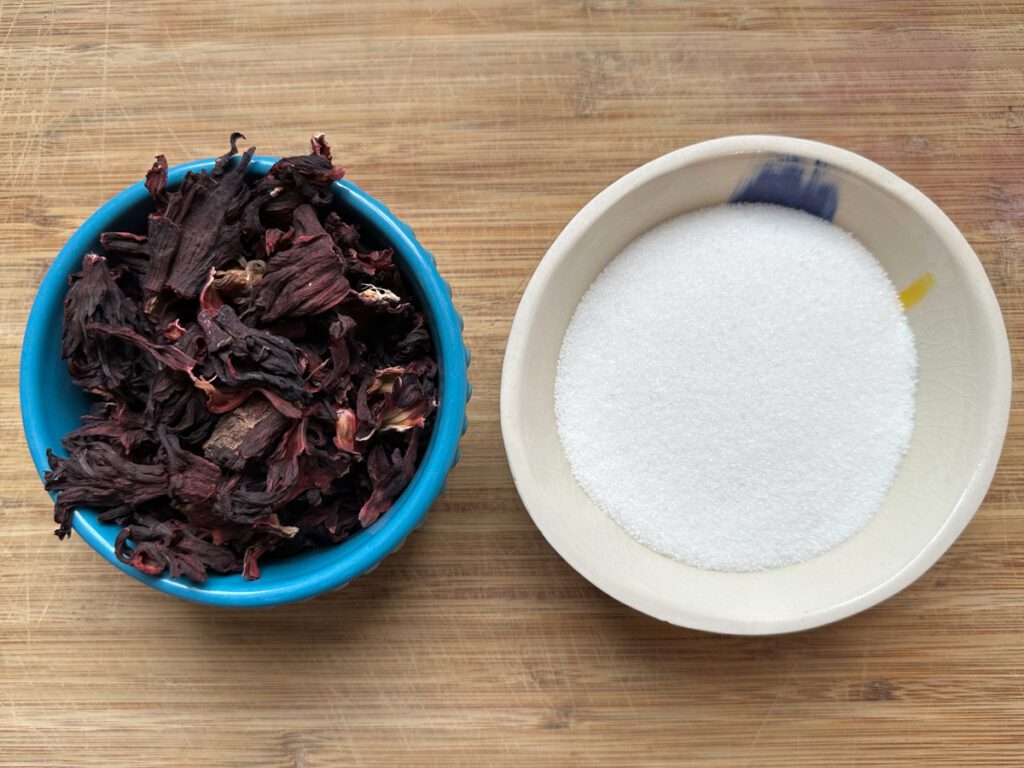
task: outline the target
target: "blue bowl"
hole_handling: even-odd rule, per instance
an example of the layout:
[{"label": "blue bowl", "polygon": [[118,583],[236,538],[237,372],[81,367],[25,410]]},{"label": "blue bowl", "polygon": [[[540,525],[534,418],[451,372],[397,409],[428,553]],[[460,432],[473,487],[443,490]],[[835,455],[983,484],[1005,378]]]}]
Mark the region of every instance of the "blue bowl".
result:
[{"label": "blue bowl", "polygon": [[[470,391],[467,375],[469,353],[462,339],[463,323],[451,300],[451,288],[438,273],[432,255],[419,244],[411,229],[379,202],[346,180],[334,183],[335,206],[346,220],[358,224],[366,240],[387,242],[395,249],[395,260],[424,312],[433,335],[439,366],[439,401],[430,441],[413,480],[395,504],[376,524],[338,545],[304,552],[289,558],[261,564],[261,578],[250,582],[237,575],[211,575],[203,585],[166,576],[150,577],[117,560],[113,544],[120,527],[98,522],[96,512],[78,508],[72,518],[77,533],[115,567],[156,589],[191,601],[224,606],[265,606],[306,599],[347,584],[352,579],[373,569],[385,556],[399,548],[411,531],[423,522],[429,508],[443,488],[447,474],[459,460],[458,443],[466,428],[466,404]],[[82,257],[91,250],[102,252],[98,236],[108,230],[142,231],[152,203],[142,181],[125,189],[97,210],[74,234],[59,253],[45,277],[33,305],[25,333],[20,368],[20,398],[23,423],[30,452],[40,476],[47,470],[46,448],[61,453],[60,438],[78,426],[92,399],[74,386],[60,353],[63,306],[69,275],[81,269]],[[188,171],[211,170],[213,159],[179,165],[169,170],[168,186],[178,185]],[[253,176],[265,175],[277,158],[255,156],[248,169]]]}]

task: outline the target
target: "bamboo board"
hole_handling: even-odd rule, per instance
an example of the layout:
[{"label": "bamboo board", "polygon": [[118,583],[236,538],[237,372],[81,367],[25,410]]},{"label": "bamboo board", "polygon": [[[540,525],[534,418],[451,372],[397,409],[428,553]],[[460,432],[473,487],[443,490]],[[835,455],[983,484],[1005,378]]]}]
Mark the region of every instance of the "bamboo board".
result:
[{"label": "bamboo board", "polygon": [[[986,503],[958,543],[916,585],[871,611],[818,631],[760,640],[719,637],[666,626],[619,605],[578,577],[546,544],[519,503],[505,463],[498,426],[498,386],[504,342],[520,293],[551,240],[582,205],[617,176],[672,148],[724,134],[767,132],[815,138],[861,152],[917,185],[948,212],[980,254],[1001,302],[1018,364],[1024,327],[1024,6],[1018,2],[475,2],[236,2],[8,2],[0,7],[0,764],[16,766],[210,765],[222,766],[531,765],[891,766],[1018,765],[1024,762],[1024,420],[1017,396],[1001,465]],[[242,130],[266,155],[299,152],[313,131],[325,131],[354,180],[412,225],[454,287],[474,356],[471,425],[460,464],[425,527],[372,575],[322,599],[272,610],[227,613],[163,597],[115,571],[78,539],[59,545],[21,434],[16,379],[21,336],[35,290],[56,250],[97,205],[139,177],[157,151],[175,162],[218,154],[231,130]]]}]

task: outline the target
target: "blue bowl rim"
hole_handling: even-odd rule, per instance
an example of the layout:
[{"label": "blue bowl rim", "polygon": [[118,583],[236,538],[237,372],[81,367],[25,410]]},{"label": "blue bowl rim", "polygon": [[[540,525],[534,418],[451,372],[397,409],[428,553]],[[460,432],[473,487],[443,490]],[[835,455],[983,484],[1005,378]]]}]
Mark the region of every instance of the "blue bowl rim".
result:
[{"label": "blue bowl rim", "polygon": [[[428,447],[411,483],[384,518],[351,541],[361,545],[310,574],[287,577],[277,585],[266,580],[245,581],[239,576],[226,577],[242,589],[231,589],[162,576],[154,578],[118,561],[112,544],[95,520],[95,513],[74,511],[73,525],[78,534],[105,559],[130,576],[158,590],[193,602],[234,607],[268,606],[307,599],[336,588],[373,569],[385,556],[400,547],[410,532],[422,522],[458,458],[458,445],[464,426],[468,386],[467,372],[468,352],[461,335],[462,321],[452,302],[450,287],[437,271],[432,255],[419,243],[410,227],[393,215],[387,207],[348,180],[337,181],[333,186],[336,199],[371,225],[394,247],[398,261],[418,282],[422,306],[431,321],[440,374],[440,392],[437,415]],[[64,301],[68,275],[80,268],[82,256],[112,220],[149,198],[142,180],[124,189],[100,207],[76,231],[58,253],[42,281],[27,321],[20,363],[19,392],[24,431],[32,459],[41,478],[48,469],[46,450],[49,446],[40,415],[47,404],[35,384],[45,356],[44,317]],[[177,185],[187,173],[212,169],[214,157],[174,166],[168,171],[168,185]],[[279,158],[254,155],[249,168],[264,174]]]}]

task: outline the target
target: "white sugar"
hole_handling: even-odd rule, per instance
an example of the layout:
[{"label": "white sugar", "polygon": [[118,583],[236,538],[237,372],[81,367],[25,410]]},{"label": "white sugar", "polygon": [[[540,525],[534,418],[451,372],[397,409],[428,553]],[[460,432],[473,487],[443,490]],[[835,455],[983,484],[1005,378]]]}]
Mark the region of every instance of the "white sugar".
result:
[{"label": "white sugar", "polygon": [[913,336],[893,285],[878,262],[852,235],[807,213],[759,204],[718,206],[670,220],[631,242],[598,277],[579,304],[564,339],[554,388],[558,431],[575,478],[596,504],[641,543],[663,554],[708,570],[753,571],[801,562],[832,548],[861,529],[884,501],[912,433],[917,362]]}]

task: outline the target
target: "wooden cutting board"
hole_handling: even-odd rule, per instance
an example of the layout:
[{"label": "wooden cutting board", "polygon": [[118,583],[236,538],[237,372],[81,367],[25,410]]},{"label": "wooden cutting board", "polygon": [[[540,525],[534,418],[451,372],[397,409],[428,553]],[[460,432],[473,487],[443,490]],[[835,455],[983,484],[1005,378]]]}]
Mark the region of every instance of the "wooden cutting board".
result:
[{"label": "wooden cutting board", "polygon": [[[518,500],[505,464],[498,426],[498,386],[504,341],[521,291],[553,237],[583,204],[617,176],[670,149],[724,134],[766,132],[815,138],[865,154],[917,185],[949,213],[975,247],[1000,298],[1018,362],[1024,321],[1024,6],[1018,2],[489,2],[229,2],[9,2],[0,9],[0,762],[13,766],[713,765],[750,766],[1020,765],[1024,760],[1024,421],[1016,400],[1003,459],[987,501],[958,543],[916,584],[881,606],[834,626],[781,638],[739,639],[681,630],[639,615],[599,593],[562,562],[536,531]],[[187,604],[151,591],[112,569],[77,538],[59,544],[21,433],[16,379],[22,329],[36,288],[56,250],[100,203],[140,176],[158,151],[175,163],[220,152],[231,130],[242,130],[267,155],[299,152],[313,131],[325,131],[355,180],[412,225],[453,284],[474,358],[475,395],[461,463],[425,527],[372,575],[322,599],[272,610],[233,612]]]}]

